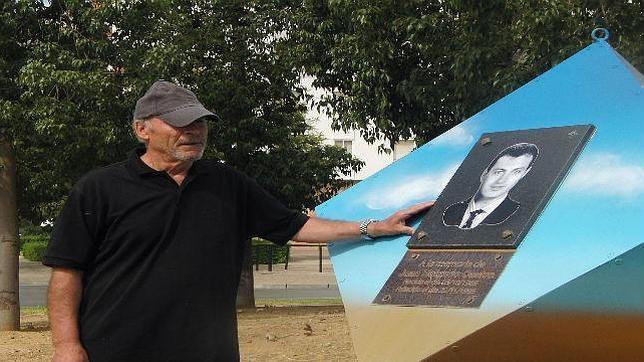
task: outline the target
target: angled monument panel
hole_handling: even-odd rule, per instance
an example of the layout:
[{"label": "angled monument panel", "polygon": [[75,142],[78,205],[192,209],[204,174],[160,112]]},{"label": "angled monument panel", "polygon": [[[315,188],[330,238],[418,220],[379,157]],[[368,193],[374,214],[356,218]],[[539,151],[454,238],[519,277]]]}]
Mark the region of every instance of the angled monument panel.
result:
[{"label": "angled monument panel", "polygon": [[[518,246],[480,305],[474,308],[406,307],[372,304],[374,299],[408,250],[409,236],[366,242],[333,243],[329,248],[350,326],[356,354],[360,360],[417,361],[432,355],[524,306],[640,244],[644,239],[644,149],[644,92],[641,75],[604,41],[597,41],[560,64],[392,165],[316,208],[319,216],[345,219],[384,218],[399,208],[438,197],[472,148],[484,133],[489,133],[591,124],[596,127],[595,133],[559,187]],[[420,217],[412,225],[419,227]]]}]

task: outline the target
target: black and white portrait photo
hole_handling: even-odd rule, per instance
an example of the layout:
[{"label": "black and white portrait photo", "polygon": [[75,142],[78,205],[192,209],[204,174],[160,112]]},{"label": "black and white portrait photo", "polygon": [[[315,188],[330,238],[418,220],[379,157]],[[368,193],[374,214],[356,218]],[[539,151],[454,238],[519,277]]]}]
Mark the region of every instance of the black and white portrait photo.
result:
[{"label": "black and white portrait photo", "polygon": [[590,125],[569,126],[484,133],[472,147],[439,195],[434,205],[423,218],[415,233],[411,236],[407,244],[408,248],[516,248],[527,234],[554,193],[586,143],[594,132],[594,126]]},{"label": "black and white portrait photo", "polygon": [[521,207],[520,203],[512,199],[509,195],[510,191],[529,173],[539,154],[539,148],[533,143],[518,143],[504,149],[489,163],[480,176],[480,184],[475,194],[465,200],[448,206],[443,213],[442,221],[445,226],[453,226],[462,229],[473,229],[481,225],[498,225],[508,219]]}]

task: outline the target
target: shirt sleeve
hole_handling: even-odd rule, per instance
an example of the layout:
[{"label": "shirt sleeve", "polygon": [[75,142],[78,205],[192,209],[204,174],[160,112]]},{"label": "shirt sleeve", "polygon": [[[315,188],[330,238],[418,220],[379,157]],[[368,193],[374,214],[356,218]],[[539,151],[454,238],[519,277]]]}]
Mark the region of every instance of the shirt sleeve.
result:
[{"label": "shirt sleeve", "polygon": [[248,229],[250,233],[250,237],[260,237],[271,241],[279,245],[285,245],[304,225],[308,221],[309,217],[298,211],[290,209],[285,206],[260,186],[252,179],[246,176],[246,199],[247,221]]},{"label": "shirt sleeve", "polygon": [[55,223],[49,244],[42,261],[44,265],[52,267],[64,267],[83,270],[87,269],[92,261],[98,244],[96,229],[96,210],[90,203],[90,198],[85,197],[84,193],[77,184],[72,190],[64,206]]}]

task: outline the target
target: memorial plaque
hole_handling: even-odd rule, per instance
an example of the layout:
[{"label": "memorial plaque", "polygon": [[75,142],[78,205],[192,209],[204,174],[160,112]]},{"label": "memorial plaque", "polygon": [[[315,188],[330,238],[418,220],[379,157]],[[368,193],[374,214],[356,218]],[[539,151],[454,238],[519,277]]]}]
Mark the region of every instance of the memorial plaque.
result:
[{"label": "memorial plaque", "polygon": [[581,125],[483,134],[456,172],[407,244],[409,250],[382,288],[373,302],[377,304],[479,307],[504,268],[512,254],[536,220],[594,131],[594,125]]},{"label": "memorial plaque", "polygon": [[485,297],[504,268],[514,251],[510,250],[410,250],[404,256],[402,260],[372,303],[376,304],[417,306],[421,305],[441,307],[448,306],[452,307],[473,308],[480,306]]},{"label": "memorial plaque", "polygon": [[594,131],[595,127],[591,125],[572,126],[490,133],[483,134],[446,186],[407,244],[409,248],[516,248],[539,216]]}]

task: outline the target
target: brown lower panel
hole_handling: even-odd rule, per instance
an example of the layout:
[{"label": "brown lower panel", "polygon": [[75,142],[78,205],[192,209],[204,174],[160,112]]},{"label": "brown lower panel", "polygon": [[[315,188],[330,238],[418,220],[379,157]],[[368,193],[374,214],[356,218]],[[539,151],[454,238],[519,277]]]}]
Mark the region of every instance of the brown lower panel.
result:
[{"label": "brown lower panel", "polygon": [[516,311],[438,352],[428,357],[423,361],[474,361],[478,362],[493,361],[582,361],[586,362],[599,361],[618,361],[622,362],[635,361],[644,361],[644,315],[635,315],[589,314],[562,312],[538,312],[527,307]]}]

